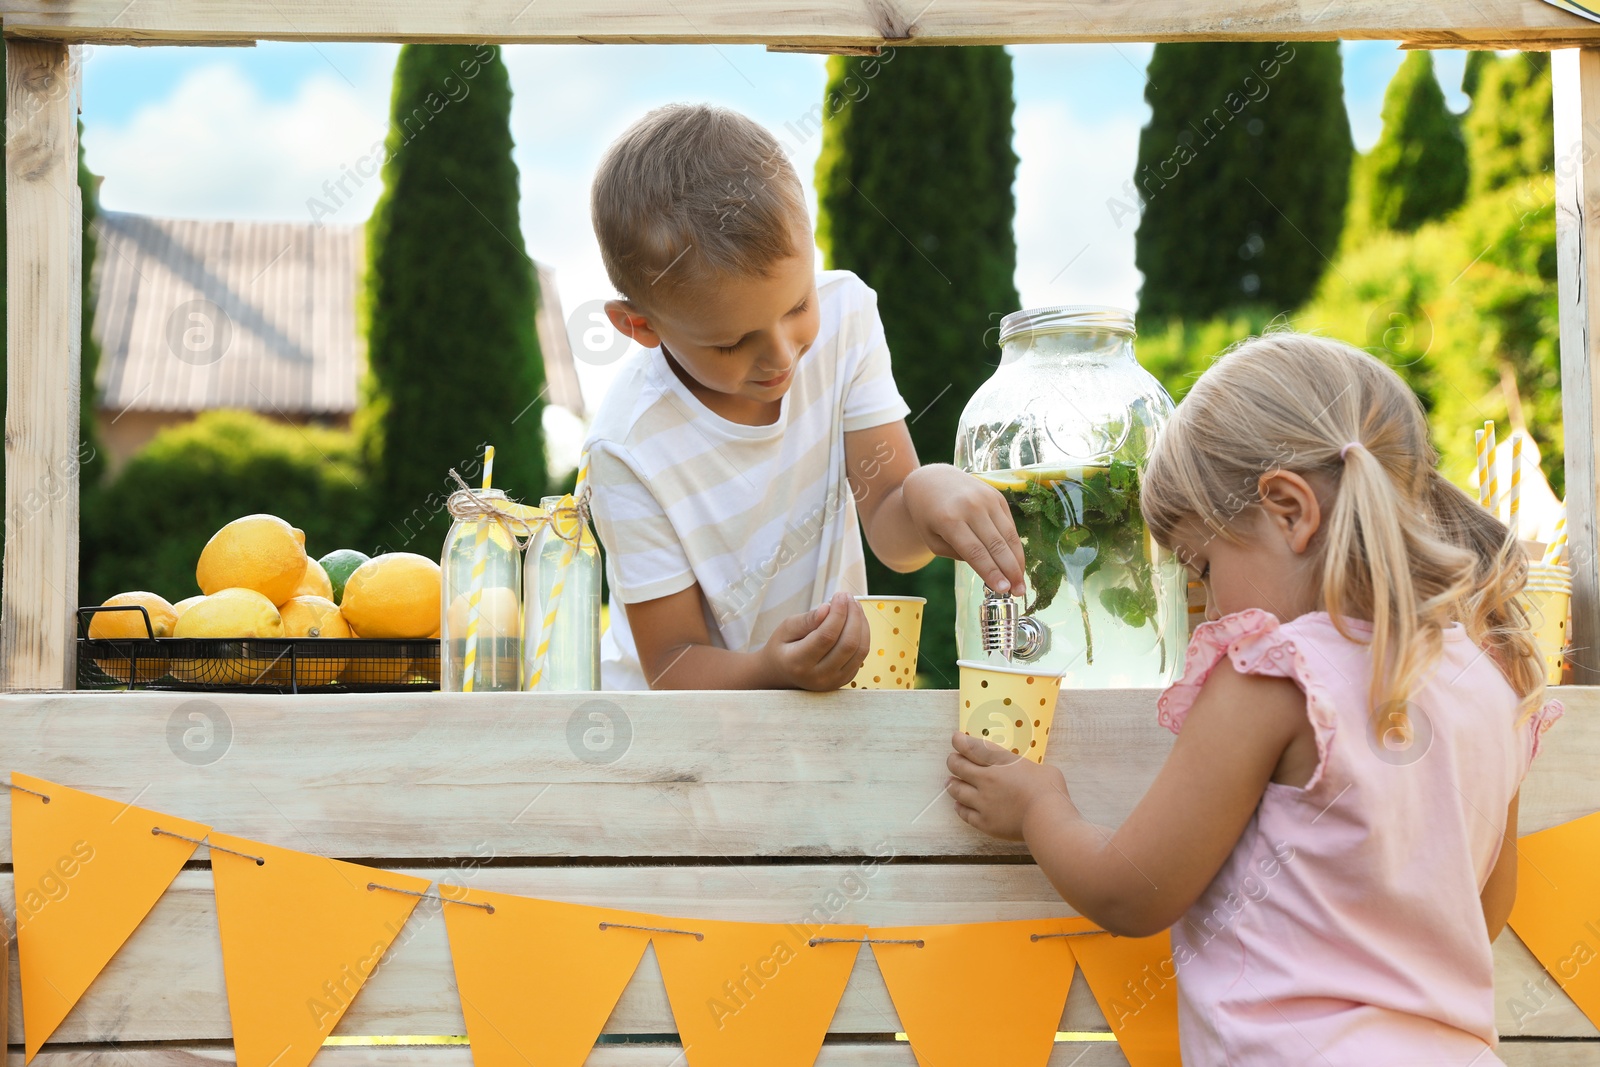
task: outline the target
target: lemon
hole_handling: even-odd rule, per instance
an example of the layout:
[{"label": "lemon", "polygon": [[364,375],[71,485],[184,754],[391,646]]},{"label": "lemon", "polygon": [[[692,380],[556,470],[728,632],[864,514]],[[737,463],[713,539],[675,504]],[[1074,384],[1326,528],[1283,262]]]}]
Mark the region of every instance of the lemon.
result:
[{"label": "lemon", "polygon": [[205,599],[204,593],[186,598],[178,602],[173,605],[173,610],[176,616],[180,617],[191,607],[195,604]]},{"label": "lemon", "polygon": [[258,514],[234,520],[213,535],[201,553],[196,570],[196,578],[202,592],[208,596],[228,588],[246,588],[260,593],[275,606],[293,597],[306,572],[307,556],[294,528],[277,516]]},{"label": "lemon", "polygon": [[[479,618],[477,635],[480,639],[499,638],[515,638],[520,636],[520,602],[515,591],[506,587],[489,587],[484,590],[479,602]],[[463,594],[455,597],[451,603],[447,619],[452,641],[462,641],[467,637],[469,621],[471,616],[469,595]]]},{"label": "lemon", "polygon": [[441,575],[439,565],[430,559],[413,553],[386,553],[373,558],[356,569],[346,583],[341,607],[346,620],[355,634],[365,638],[424,638],[439,628],[441,610]]},{"label": "lemon", "polygon": [[106,600],[102,606],[109,607],[132,606],[143,607],[149,616],[150,630],[146,629],[144,615],[137,611],[102,612],[92,615],[88,633],[89,639],[146,638],[151,637],[163,638],[172,636],[177,617],[174,606],[158,594],[142,591],[115,594]]},{"label": "lemon", "polygon": [[[348,638],[351,632],[339,609],[330,599],[320,596],[296,596],[280,607],[285,637],[293,638]],[[347,662],[345,658],[298,655],[295,674],[300,685],[329,685],[337,681]],[[291,680],[291,667],[286,658],[274,665],[269,677],[277,684],[288,684]]]},{"label": "lemon", "polygon": [[[150,629],[146,629],[144,615],[136,611],[103,612],[92,615],[88,633],[89,639],[142,638],[170,638],[177,620],[176,608],[159,595],[143,591],[115,594],[104,602],[105,607],[128,606],[142,606],[149,617]],[[123,683],[128,683],[132,674],[130,659],[108,658],[94,661],[100,669]],[[146,658],[138,658],[138,682],[154,681],[168,672],[166,662]]]},{"label": "lemon", "polygon": [[304,573],[294,594],[295,598],[310,596],[323,598],[331,603],[333,599],[333,588],[329,575],[318,561],[308,557]]},{"label": "lemon", "polygon": [[[234,587],[217,591],[191,606],[178,619],[173,635],[180,638],[282,638],[284,634],[282,618],[276,606],[263,594],[253,589]],[[250,683],[263,680],[275,661],[276,656],[238,656],[173,661],[173,675],[188,681],[228,684]]]}]

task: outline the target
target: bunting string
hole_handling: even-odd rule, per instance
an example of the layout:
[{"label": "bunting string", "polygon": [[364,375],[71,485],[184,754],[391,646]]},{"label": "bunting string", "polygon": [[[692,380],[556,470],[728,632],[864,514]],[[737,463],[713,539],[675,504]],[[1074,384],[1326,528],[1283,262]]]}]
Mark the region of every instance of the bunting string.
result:
[{"label": "bunting string", "polygon": [[152,826],[151,831],[152,835],[173,837],[197,845],[205,845],[210,849],[236,855],[253,861],[259,866],[263,866],[266,862],[265,858],[238,851],[211,843],[204,839],[190,837],[166,830],[158,826]]},{"label": "bunting string", "polygon": [[698,941],[704,941],[705,934],[698,932],[659,927],[636,925],[601,921],[598,928],[602,931],[613,928],[618,928],[663,933],[676,934],[694,937]]},{"label": "bunting string", "polygon": [[370,891],[381,889],[385,891],[404,894],[420,898],[482,909],[491,915],[496,911],[492,904],[450,899],[440,895],[414,891],[373,882],[369,882],[366,888]]}]

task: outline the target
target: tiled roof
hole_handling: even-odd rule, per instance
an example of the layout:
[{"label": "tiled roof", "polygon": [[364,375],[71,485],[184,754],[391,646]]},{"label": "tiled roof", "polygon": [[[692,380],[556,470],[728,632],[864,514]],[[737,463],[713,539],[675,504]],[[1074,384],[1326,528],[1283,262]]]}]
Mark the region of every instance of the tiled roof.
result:
[{"label": "tiled roof", "polygon": [[[363,252],[363,227],[277,222],[163,219],[118,212],[100,213],[93,330],[103,349],[97,379],[101,407],[108,410],[193,411],[215,408],[244,408],[283,416],[346,415],[354,412],[366,355],[355,312]],[[541,299],[536,321],[550,386],[548,400],[582,414],[583,408],[553,273],[539,264]]]}]

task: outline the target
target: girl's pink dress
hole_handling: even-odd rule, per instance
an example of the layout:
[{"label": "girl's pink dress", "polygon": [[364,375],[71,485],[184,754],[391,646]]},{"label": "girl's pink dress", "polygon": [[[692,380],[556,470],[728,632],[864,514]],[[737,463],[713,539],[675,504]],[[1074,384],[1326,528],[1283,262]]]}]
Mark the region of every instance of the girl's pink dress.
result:
[{"label": "girl's pink dress", "polygon": [[[1479,895],[1499,854],[1507,811],[1546,730],[1563,709],[1552,700],[1517,728],[1516,696],[1502,673],[1459,625],[1446,631],[1442,656],[1408,706],[1415,737],[1404,749],[1381,744],[1368,718],[1371,659],[1368,647],[1340,636],[1326,612],[1311,613],[1284,624],[1265,611],[1252,609],[1198,626],[1188,650],[1185,675],[1159,698],[1159,721],[1177,733],[1209,672],[1226,654],[1238,672],[1292,679],[1303,690],[1320,758],[1304,788],[1270,782],[1253,817],[1211,885],[1171,931],[1179,988],[1181,1050],[1185,1067],[1445,1067],[1487,1067],[1497,1064],[1491,949]],[[1370,634],[1370,624],[1347,619],[1351,634]]]}]

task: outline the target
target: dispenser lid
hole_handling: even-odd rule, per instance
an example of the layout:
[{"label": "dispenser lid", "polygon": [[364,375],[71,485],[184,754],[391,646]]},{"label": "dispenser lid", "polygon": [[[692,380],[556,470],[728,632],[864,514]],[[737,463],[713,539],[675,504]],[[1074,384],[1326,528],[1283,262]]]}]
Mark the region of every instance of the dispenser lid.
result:
[{"label": "dispenser lid", "polygon": [[1003,344],[1011,338],[1028,333],[1047,333],[1071,330],[1101,330],[1122,333],[1130,337],[1135,336],[1135,321],[1133,312],[1122,308],[1104,305],[1059,305],[1014,312],[1004,317],[1000,323],[999,342]]}]

